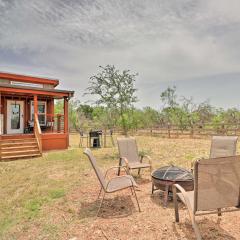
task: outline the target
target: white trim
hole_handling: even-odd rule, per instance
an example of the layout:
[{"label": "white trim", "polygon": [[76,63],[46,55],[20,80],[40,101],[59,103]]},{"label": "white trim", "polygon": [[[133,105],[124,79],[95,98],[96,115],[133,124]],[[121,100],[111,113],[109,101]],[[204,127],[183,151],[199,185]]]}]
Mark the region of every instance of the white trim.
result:
[{"label": "white trim", "polygon": [[10,81],[11,86],[12,85],[21,86],[34,87],[39,88],[43,88],[43,84],[31,83],[16,81]]}]

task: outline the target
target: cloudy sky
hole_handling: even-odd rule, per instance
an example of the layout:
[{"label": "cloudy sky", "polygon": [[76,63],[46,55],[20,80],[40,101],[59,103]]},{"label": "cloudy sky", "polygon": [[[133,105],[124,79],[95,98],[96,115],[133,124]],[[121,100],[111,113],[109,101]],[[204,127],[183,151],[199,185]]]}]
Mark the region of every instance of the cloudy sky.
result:
[{"label": "cloudy sky", "polygon": [[139,101],[137,105],[141,107],[149,105],[159,109],[160,104],[159,95],[168,86],[176,85],[179,95],[194,96],[196,103],[209,98],[212,104],[222,107],[240,107],[240,0],[50,0],[0,0],[0,71],[20,73],[58,78],[62,83],[60,87],[75,90],[76,96],[82,101],[88,100],[82,94],[88,85],[89,77],[97,72],[99,65],[113,64],[120,69],[128,69],[139,74],[137,81],[138,95]]}]

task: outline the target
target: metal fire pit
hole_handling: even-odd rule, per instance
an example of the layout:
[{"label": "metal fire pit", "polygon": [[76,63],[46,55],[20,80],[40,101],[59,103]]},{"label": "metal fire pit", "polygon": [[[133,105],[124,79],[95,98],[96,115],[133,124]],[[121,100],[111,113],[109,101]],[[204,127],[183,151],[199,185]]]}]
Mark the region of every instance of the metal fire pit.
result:
[{"label": "metal fire pit", "polygon": [[152,175],[152,194],[153,194],[155,190],[160,190],[164,191],[164,197],[163,202],[165,207],[167,206],[168,196],[172,191],[172,185],[174,184],[178,184],[183,187],[186,191],[192,191],[194,188],[194,183],[193,176],[191,172],[185,169],[175,166],[171,165],[173,166],[166,166],[158,169],[152,172],[151,177]]}]

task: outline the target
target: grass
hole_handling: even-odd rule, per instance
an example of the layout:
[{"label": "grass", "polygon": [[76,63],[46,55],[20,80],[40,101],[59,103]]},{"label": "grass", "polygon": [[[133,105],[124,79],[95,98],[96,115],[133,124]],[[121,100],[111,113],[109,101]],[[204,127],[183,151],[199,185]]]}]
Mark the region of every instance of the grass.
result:
[{"label": "grass", "polygon": [[[97,192],[99,187],[94,176],[93,172],[89,163],[83,154],[83,150],[78,147],[79,139],[78,135],[72,135],[70,139],[71,148],[65,151],[54,151],[45,153],[43,157],[39,158],[0,163],[0,239],[6,240],[11,239],[65,239],[74,233],[74,227],[70,233],[65,230],[73,225],[81,228],[92,221],[96,210],[96,205],[86,205],[90,198],[95,197],[85,193]],[[172,139],[166,139],[154,137],[137,137],[139,148],[142,152],[152,156],[154,168],[171,163],[185,167],[190,167],[192,160],[199,157],[208,155],[210,144],[210,140]],[[93,150],[94,154],[97,158],[101,167],[105,168],[114,165],[118,164],[116,147],[114,148],[109,148]],[[93,184],[89,187],[89,180]],[[79,206],[86,206],[81,208],[79,213]]]}]

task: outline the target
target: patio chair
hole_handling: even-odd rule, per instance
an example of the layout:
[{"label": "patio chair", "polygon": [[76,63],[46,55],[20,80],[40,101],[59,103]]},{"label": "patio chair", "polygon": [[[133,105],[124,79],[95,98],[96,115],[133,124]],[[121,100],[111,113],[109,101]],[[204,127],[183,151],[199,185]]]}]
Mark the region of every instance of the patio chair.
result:
[{"label": "patio chair", "polygon": [[106,178],[110,170],[115,169],[124,168],[126,173],[127,173],[126,169],[122,166],[118,166],[109,168],[104,175],[97,165],[97,162],[90,149],[86,148],[83,153],[86,154],[91,163],[92,166],[96,174],[101,186],[101,188],[97,198],[98,200],[100,196],[102,191],[102,189],[104,193],[98,210],[97,215],[98,216],[100,210],[106,193],[111,193],[119,191],[125,189],[130,188],[133,195],[135,196],[138,207],[139,212],[141,211],[137,196],[134,188],[138,186],[132,176],[128,175],[118,176],[114,177],[107,181]]},{"label": "patio chair", "polygon": [[[235,156],[236,154],[236,150],[238,138],[238,136],[213,136],[212,139],[211,143],[210,154],[209,158],[215,158],[222,157]],[[194,162],[193,160],[191,163],[191,170],[193,173],[193,168]],[[199,159],[195,159],[195,161],[197,160]]]},{"label": "patio chair", "polygon": [[[130,170],[137,169],[138,169],[138,175],[139,175],[142,168],[149,168],[151,173],[152,167],[151,158],[148,156],[147,155],[143,156],[139,156],[138,151],[136,140],[135,138],[130,137],[128,138],[119,138],[117,139],[119,154],[120,155],[119,162],[119,166],[122,166],[123,162],[125,162],[128,173],[130,174]],[[148,158],[148,162],[146,163],[143,162],[144,157]],[[119,169],[118,174],[119,176],[120,170],[120,169]]]},{"label": "patio chair", "polygon": [[210,153],[210,158],[224,157],[237,155],[236,154],[236,148],[238,137],[236,136],[213,136],[212,139]]},{"label": "patio chair", "polygon": [[[205,159],[197,160],[194,165],[194,191],[186,192],[180,185],[176,184],[173,185],[173,195],[175,210],[175,216],[176,222],[179,222],[179,217],[177,195],[181,201],[185,204],[188,210],[197,239],[200,240],[201,238],[200,232],[194,217],[209,214],[217,214],[221,217],[221,213],[226,212],[239,211],[240,203],[240,156],[229,156],[231,157],[226,157],[210,159]],[[176,193],[178,189],[179,193]]]}]

